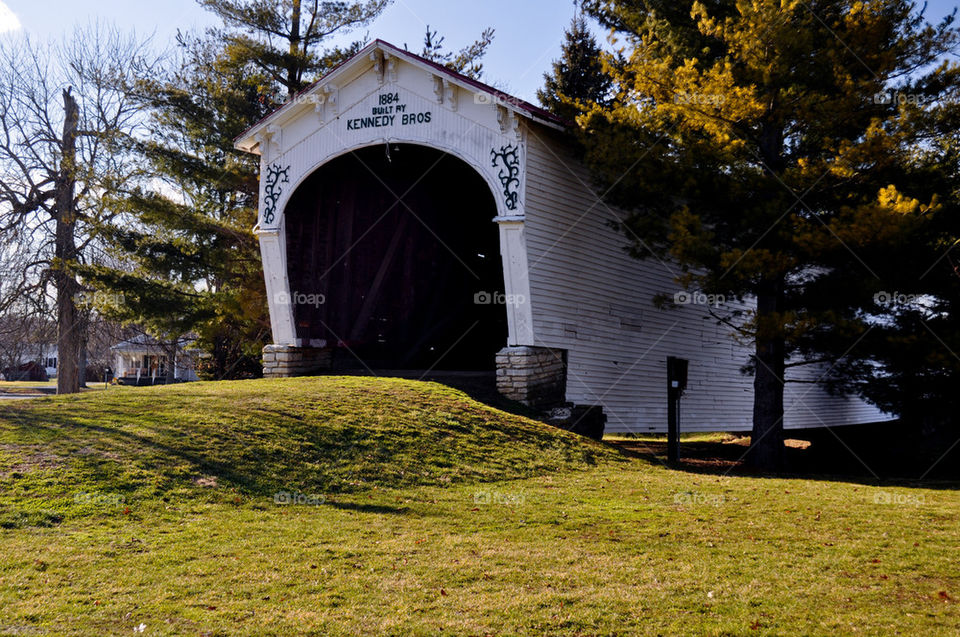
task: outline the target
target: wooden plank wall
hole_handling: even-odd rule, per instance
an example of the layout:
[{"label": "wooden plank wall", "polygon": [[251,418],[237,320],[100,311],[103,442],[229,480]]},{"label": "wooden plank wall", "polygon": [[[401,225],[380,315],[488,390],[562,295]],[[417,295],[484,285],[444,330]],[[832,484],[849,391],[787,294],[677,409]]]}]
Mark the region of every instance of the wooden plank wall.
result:
[{"label": "wooden plank wall", "polygon": [[[652,301],[659,292],[672,295],[680,288],[672,281],[677,268],[656,260],[638,261],[625,254],[626,239],[606,223],[619,213],[601,204],[591,190],[588,173],[547,129],[534,125],[527,127],[526,239],[529,255],[533,320],[537,345],[569,350],[567,398],[579,404],[601,404],[608,415],[607,431],[666,432],[666,356],[689,358],[689,387],[682,403],[681,418],[684,431],[750,430],[752,413],[752,378],[739,373],[748,359],[748,350],[734,341],[728,328],[717,323],[702,306],[687,305],[675,310],[659,310]],[[785,427],[794,428],[872,422],[887,419],[879,410],[856,399],[830,397],[814,385],[787,385]],[[808,369],[796,372],[808,377],[818,373]]]}]

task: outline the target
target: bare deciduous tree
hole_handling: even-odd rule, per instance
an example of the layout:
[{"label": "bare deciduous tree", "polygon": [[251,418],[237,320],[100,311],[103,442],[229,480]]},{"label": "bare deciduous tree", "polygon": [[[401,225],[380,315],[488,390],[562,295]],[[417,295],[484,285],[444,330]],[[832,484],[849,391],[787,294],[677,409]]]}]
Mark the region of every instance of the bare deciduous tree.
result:
[{"label": "bare deciduous tree", "polygon": [[33,362],[44,363],[43,358],[48,354],[47,345],[52,341],[53,324],[31,312],[29,308],[15,307],[0,315],[0,370],[17,369],[22,363]]},{"label": "bare deciduous tree", "polygon": [[142,124],[138,105],[128,88],[154,67],[146,41],[97,23],[79,30],[62,42],[39,45],[26,38],[0,40],[0,257],[9,266],[0,285],[0,307],[14,303],[55,306],[59,355],[58,394],[79,391],[85,336],[85,319],[75,297],[81,290],[73,265],[82,263],[97,238],[97,229],[117,212],[109,203],[139,174],[134,155],[126,151],[126,142]]}]

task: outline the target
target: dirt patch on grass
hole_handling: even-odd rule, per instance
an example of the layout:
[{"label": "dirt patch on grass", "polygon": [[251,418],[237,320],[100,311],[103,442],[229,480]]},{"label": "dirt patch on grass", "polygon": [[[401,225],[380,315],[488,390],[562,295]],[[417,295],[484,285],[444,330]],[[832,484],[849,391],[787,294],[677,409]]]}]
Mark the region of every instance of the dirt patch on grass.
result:
[{"label": "dirt patch on grass", "polygon": [[118,453],[111,451],[99,449],[95,449],[91,447],[87,446],[76,450],[76,454],[80,456],[97,456],[120,462],[122,457]]},{"label": "dirt patch on grass", "polygon": [[218,487],[218,481],[216,476],[201,476],[194,479],[194,482],[197,486],[209,488],[214,488]]},{"label": "dirt patch on grass", "polygon": [[21,475],[38,471],[53,470],[65,466],[67,459],[62,456],[48,451],[41,445],[30,445],[0,444],[0,478],[5,478],[17,474]]}]

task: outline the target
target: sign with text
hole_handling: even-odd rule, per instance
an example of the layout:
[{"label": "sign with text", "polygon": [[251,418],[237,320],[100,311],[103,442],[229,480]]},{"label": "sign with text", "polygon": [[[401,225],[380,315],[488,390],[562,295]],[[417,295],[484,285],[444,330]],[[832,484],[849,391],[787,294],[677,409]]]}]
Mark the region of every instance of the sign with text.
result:
[{"label": "sign with text", "polygon": [[347,130],[360,130],[368,128],[375,128],[392,126],[397,124],[404,126],[430,123],[432,119],[432,111],[418,112],[409,112],[407,104],[401,102],[400,94],[395,92],[377,94],[377,105],[372,108],[370,116],[348,119],[346,123]]}]

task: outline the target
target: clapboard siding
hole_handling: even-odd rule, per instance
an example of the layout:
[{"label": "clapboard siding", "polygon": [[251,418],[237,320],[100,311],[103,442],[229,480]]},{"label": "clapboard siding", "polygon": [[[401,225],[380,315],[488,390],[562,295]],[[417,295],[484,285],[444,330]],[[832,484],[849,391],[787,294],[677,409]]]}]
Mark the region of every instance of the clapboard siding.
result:
[{"label": "clapboard siding", "polygon": [[[536,345],[568,350],[567,399],[575,403],[604,405],[610,431],[666,431],[666,356],[690,359],[688,388],[682,403],[681,418],[684,431],[749,430],[752,417],[752,377],[742,374],[740,368],[748,362],[749,351],[735,341],[728,328],[717,323],[703,307],[692,305],[662,310],[654,307],[655,294],[673,294],[679,289],[672,277],[679,270],[656,260],[637,261],[625,253],[626,239],[608,225],[617,213],[598,201],[589,185],[589,174],[547,129],[533,125],[527,129],[525,230],[530,272],[530,296]],[[883,420],[885,416],[860,400],[829,396],[815,385],[787,385],[785,427],[790,428],[839,425]],[[790,372],[797,376],[817,378],[812,370]]]}]

